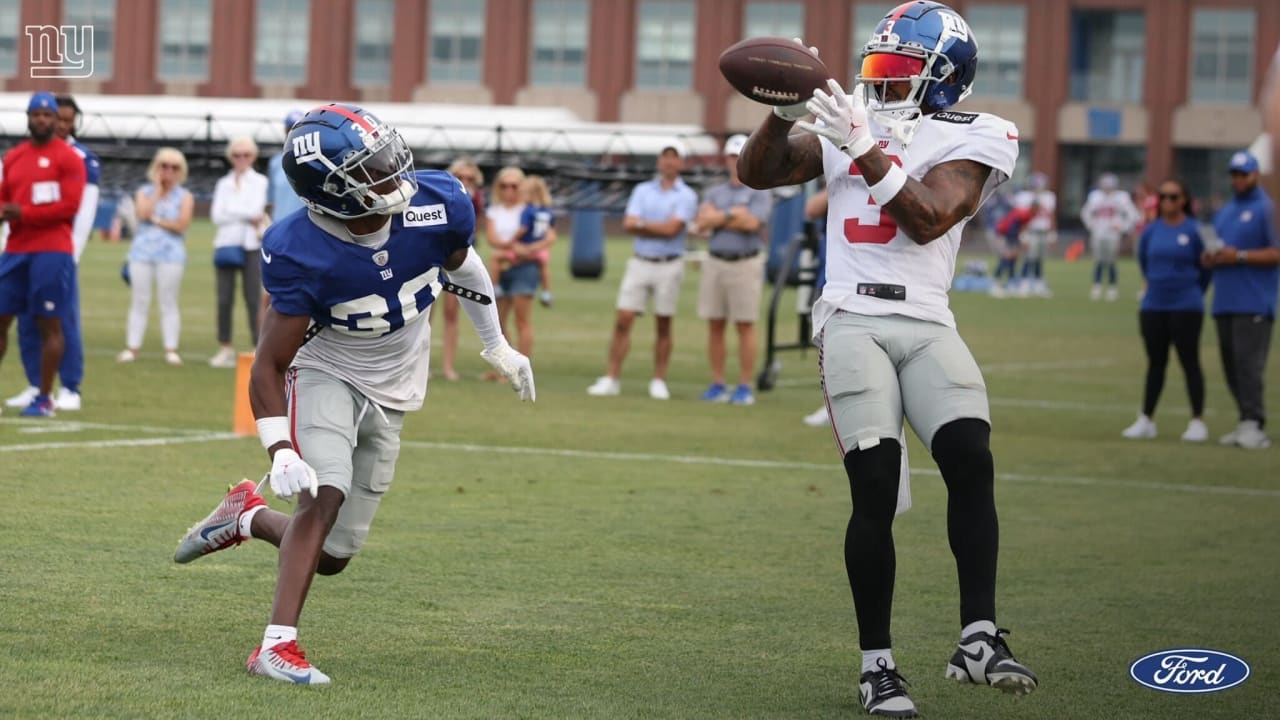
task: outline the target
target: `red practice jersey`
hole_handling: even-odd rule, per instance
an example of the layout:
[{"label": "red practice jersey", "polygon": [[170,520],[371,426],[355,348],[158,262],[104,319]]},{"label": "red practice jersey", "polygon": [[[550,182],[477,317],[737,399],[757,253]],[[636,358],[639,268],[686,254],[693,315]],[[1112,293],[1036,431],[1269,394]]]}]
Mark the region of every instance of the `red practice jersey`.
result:
[{"label": "red practice jersey", "polygon": [[38,148],[27,139],[4,155],[3,162],[4,174],[0,189],[0,203],[17,203],[21,208],[21,218],[11,222],[6,252],[16,254],[40,252],[56,252],[73,253],[72,228],[86,182],[86,172],[83,159],[65,142],[56,137]]}]

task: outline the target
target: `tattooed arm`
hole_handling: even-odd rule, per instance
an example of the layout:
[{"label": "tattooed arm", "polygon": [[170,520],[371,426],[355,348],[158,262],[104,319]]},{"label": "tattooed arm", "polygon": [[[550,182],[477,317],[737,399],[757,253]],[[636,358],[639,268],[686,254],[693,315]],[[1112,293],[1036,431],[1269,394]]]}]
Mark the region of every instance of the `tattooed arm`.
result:
[{"label": "tattooed arm", "polygon": [[[991,171],[991,167],[972,160],[953,160],[934,166],[921,181],[910,178],[898,193],[884,208],[905,234],[921,246],[941,236],[960,221],[976,212],[981,198],[981,193]],[[892,161],[878,148],[874,148],[854,161],[869,186],[879,182],[889,170]]]},{"label": "tattooed arm", "polygon": [[739,179],[751,188],[763,189],[804,183],[821,175],[823,170],[822,151],[818,137],[811,134],[800,132],[791,133],[794,122],[785,121],[770,112],[762,124],[750,137],[739,156],[738,163]]}]

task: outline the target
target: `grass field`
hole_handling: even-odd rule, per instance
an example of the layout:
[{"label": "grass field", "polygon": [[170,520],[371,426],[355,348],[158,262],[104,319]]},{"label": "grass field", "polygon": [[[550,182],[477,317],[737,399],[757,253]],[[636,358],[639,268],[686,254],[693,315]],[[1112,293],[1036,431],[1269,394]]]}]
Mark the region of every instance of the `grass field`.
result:
[{"label": "grass field", "polygon": [[[88,366],[83,410],[39,423],[0,418],[0,474],[6,501],[0,516],[0,718],[857,718],[855,624],[841,556],[849,490],[829,433],[799,423],[819,402],[813,355],[785,354],[780,386],[746,409],[698,402],[706,380],[703,325],[693,315],[697,273],[688,273],[679,317],[669,403],[648,399],[652,325],[640,324],[619,399],[589,398],[583,390],[601,371],[625,244],[614,242],[604,282],[571,281],[557,256],[556,307],[536,311],[538,403],[522,406],[507,387],[480,382],[479,344],[464,321],[460,383],[433,380],[426,409],[408,420],[396,483],[359,558],[341,576],[316,579],[302,627],[302,646],[335,683],[326,689],[285,686],[246,676],[242,665],[267,622],[277,554],[256,542],[181,567],[170,562],[179,535],[214,506],[229,481],[262,475],[268,465],[256,438],[229,438],[233,373],[205,365],[216,346],[208,225],[195,229],[183,298],[185,368],[162,364],[155,316],[140,361],[117,366],[129,294],[117,275],[125,247],[94,243],[81,266]],[[1050,263],[1051,301],[954,297],[961,330],[985,371],[992,401],[1002,541],[999,625],[1012,628],[1011,646],[1043,679],[1037,694],[1016,699],[942,678],[959,629],[954,570],[945,535],[945,493],[930,458],[912,437],[915,509],[898,520],[895,655],[925,718],[1280,718],[1280,450],[1255,452],[1179,443],[1188,405],[1175,364],[1157,417],[1162,436],[1151,442],[1123,441],[1118,432],[1134,419],[1144,364],[1136,329],[1136,267],[1125,265],[1122,302],[1088,303],[1086,266]],[[1232,653],[1251,663],[1253,675],[1241,687],[1204,696],[1170,696],[1140,687],[1127,677],[1130,662],[1157,649],[1201,646]],[[1203,339],[1210,427],[1216,436],[1235,424],[1209,327]],[[15,346],[0,371],[0,391],[6,397],[22,387]],[[1280,348],[1272,354],[1268,404],[1280,413]],[[783,338],[794,338],[794,311],[787,310]],[[238,310],[240,347],[249,344]]]}]

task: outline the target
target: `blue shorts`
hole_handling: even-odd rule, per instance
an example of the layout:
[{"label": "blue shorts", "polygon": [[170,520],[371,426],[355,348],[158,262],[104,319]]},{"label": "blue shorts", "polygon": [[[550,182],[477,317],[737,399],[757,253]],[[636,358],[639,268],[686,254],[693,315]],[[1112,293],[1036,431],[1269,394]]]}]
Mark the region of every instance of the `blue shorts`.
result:
[{"label": "blue shorts", "polygon": [[72,291],[75,280],[75,265],[73,256],[69,253],[49,252],[10,254],[0,254],[0,315],[19,315],[30,313],[39,316],[61,316],[72,303]]},{"label": "blue shorts", "polygon": [[538,262],[528,262],[513,266],[500,274],[498,286],[496,293],[499,297],[514,296],[532,296],[536,293],[540,280],[540,266]]}]

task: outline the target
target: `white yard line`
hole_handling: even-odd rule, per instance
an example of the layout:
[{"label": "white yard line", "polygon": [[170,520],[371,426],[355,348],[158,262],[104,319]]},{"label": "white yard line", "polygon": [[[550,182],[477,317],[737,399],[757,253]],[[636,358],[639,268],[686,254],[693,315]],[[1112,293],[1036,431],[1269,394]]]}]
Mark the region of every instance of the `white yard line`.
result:
[{"label": "white yard line", "polygon": [[29,432],[28,428],[37,428],[36,432],[46,431],[55,432],[49,428],[57,427],[74,426],[78,429],[92,429],[97,430],[120,431],[160,434],[186,434],[194,436],[206,436],[213,432],[207,429],[199,428],[184,428],[121,424],[100,423],[41,419],[37,418],[5,417],[0,417],[0,425],[11,425],[24,426],[17,431],[22,432]]},{"label": "white yard line", "polygon": [[[540,456],[635,462],[653,462],[776,470],[802,470],[838,474],[843,470],[838,464],[795,461],[779,461],[694,455],[682,455],[489,445],[406,440],[401,444],[408,448],[475,453]],[[1280,490],[1218,485],[1199,485],[1098,477],[1047,475],[1016,473],[997,473],[997,478],[1006,482],[1055,485],[1097,486],[1209,495],[1223,495],[1280,498]],[[192,430],[181,436],[69,442],[58,442],[0,445],[0,452],[19,452],[54,449],[88,449],[150,446],[247,439],[230,433]],[[144,426],[79,423],[82,427],[112,430],[136,430]],[[911,469],[914,474],[936,476],[940,474],[936,468],[924,467]],[[17,424],[27,422],[0,418],[0,422]]]}]

